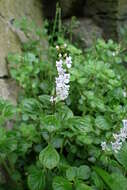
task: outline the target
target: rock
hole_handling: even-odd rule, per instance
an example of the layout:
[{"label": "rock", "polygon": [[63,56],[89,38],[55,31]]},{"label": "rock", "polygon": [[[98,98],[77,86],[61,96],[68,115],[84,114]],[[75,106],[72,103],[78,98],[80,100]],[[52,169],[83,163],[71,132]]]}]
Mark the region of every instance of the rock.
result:
[{"label": "rock", "polygon": [[62,17],[65,18],[73,16],[82,16],[83,12],[83,7],[85,3],[85,0],[60,0],[59,3],[60,1],[60,5],[62,12]]},{"label": "rock", "polygon": [[[62,18],[67,18],[73,16],[81,16],[83,12],[83,6],[86,0],[59,0],[59,3],[60,6],[62,11]],[[43,8],[43,12],[45,17],[51,19],[53,19],[55,16],[56,8],[56,4],[58,1],[58,0],[42,0]]]},{"label": "rock", "polygon": [[[8,70],[6,62],[6,58],[9,52],[16,53],[21,52],[21,43],[25,41],[26,40],[25,35],[21,33],[23,32],[16,30],[12,24],[13,20],[19,20],[23,17],[26,17],[28,21],[29,20],[34,22],[37,26],[41,27],[42,25],[42,4],[41,0],[0,0],[0,78],[7,78],[8,76]],[[8,98],[14,102],[15,102],[15,94],[13,100],[13,94],[10,88],[14,88],[13,90],[15,91],[14,82],[12,85],[12,81],[10,85],[10,80],[6,80],[0,79],[0,96],[2,96],[6,99],[8,99]],[[45,41],[44,44],[46,44]]]},{"label": "rock", "polygon": [[26,0],[28,1],[20,0],[0,0],[0,53],[0,77],[2,77],[8,75],[7,71],[5,58],[8,54],[8,52],[19,52],[21,48],[20,45],[20,41],[15,34],[15,32],[11,30],[8,24],[8,23],[14,19],[20,19],[25,16],[26,17],[31,20],[32,20],[40,26],[41,26],[42,22],[42,13],[41,0],[40,2],[35,0]]},{"label": "rock", "polygon": [[54,19],[56,11],[56,6],[57,0],[42,0],[43,14],[44,17],[50,19],[50,20]]},{"label": "rock", "polygon": [[27,19],[33,20],[33,21],[37,23],[35,24],[41,25],[42,23],[42,5],[41,0],[26,0],[28,1],[24,0],[0,0],[0,15],[1,15],[8,20],[17,19],[21,19],[21,17],[27,17]]},{"label": "rock", "polygon": [[[62,12],[62,18],[66,18],[66,19],[73,16],[82,17],[89,17],[93,19],[103,30],[104,32],[104,36],[106,39],[111,38],[115,40],[117,40],[119,37],[119,31],[118,29],[121,24],[121,21],[123,24],[123,20],[127,20],[127,0],[102,0],[104,1],[96,0],[59,0],[59,2]],[[52,17],[53,19],[55,14],[56,8],[55,10],[57,0],[42,0],[42,1],[44,5],[44,13],[45,11],[47,17],[51,19]]]},{"label": "rock", "polygon": [[6,24],[5,22],[4,24],[4,22],[0,20],[0,77],[8,76],[8,72],[6,63],[6,59],[5,59],[9,52],[19,52],[21,50],[20,43],[16,35],[11,31],[10,30]]},{"label": "rock", "polygon": [[91,16],[96,22],[99,26],[101,26],[104,32],[106,39],[111,38],[115,40],[118,40],[119,32],[118,28],[121,21],[122,22],[124,21],[122,20],[127,20],[127,0],[105,0],[101,1],[97,0],[87,0],[85,5],[84,8],[84,16]]},{"label": "rock", "polygon": [[[76,43],[82,47],[82,49],[88,48],[88,47],[92,46],[92,45],[95,41],[97,38],[101,38],[102,37],[102,33],[103,33],[101,28],[97,26],[93,20],[88,18],[81,18],[83,19],[78,19],[79,23],[77,27],[73,29],[72,34],[73,32],[72,39],[74,43]],[[65,23],[66,26],[69,27],[70,27],[70,22],[72,21],[68,20]]]},{"label": "rock", "polygon": [[15,82],[9,79],[8,80],[6,79],[0,79],[0,97],[1,97],[6,100],[10,100],[13,104],[16,104],[17,97],[18,87],[17,87]]},{"label": "rock", "polygon": [[127,0],[119,0],[118,3],[118,9],[117,14],[117,18],[121,20],[127,20]]}]

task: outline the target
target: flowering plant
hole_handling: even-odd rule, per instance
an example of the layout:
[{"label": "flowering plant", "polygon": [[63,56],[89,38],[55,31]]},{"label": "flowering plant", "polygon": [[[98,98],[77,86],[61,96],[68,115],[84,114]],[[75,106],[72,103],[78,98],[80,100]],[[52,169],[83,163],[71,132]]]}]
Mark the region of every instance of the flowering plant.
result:
[{"label": "flowering plant", "polygon": [[[15,79],[21,88],[20,94],[17,106],[12,105],[6,101],[0,100],[0,108],[1,112],[0,121],[0,159],[3,170],[6,174],[5,179],[0,181],[1,186],[4,190],[9,189],[22,190],[26,189],[35,190],[74,190],[72,189],[81,190],[120,190],[126,190],[127,184],[126,174],[127,170],[126,154],[127,156],[126,130],[126,120],[123,127],[122,121],[127,119],[127,99],[125,95],[127,91],[127,72],[123,66],[117,63],[121,63],[123,58],[119,45],[110,40],[107,44],[104,40],[98,40],[94,46],[90,48],[84,53],[78,48],[68,42],[65,43],[63,39],[59,39],[57,47],[51,46],[47,51],[46,58],[40,55],[40,51],[38,51],[38,43],[33,47],[26,49],[22,55],[18,55],[10,54],[8,58],[10,65],[12,78]],[[103,151],[107,145],[113,145],[108,147],[110,150]],[[12,130],[8,129],[8,124],[11,124]],[[120,144],[120,147],[115,145]]]},{"label": "flowering plant", "polygon": [[[72,63],[72,59],[71,56],[70,56],[66,53],[66,49],[65,49],[67,46],[65,43],[63,47],[56,46],[56,48],[58,51],[58,59],[60,59],[56,61],[56,66],[58,74],[58,77],[56,77],[56,97],[54,97],[52,96],[50,100],[51,100],[52,104],[55,101],[61,100],[65,100],[68,96],[69,92],[69,88],[70,88],[69,84],[68,84],[70,80],[70,75],[71,74],[67,73],[67,69],[71,68]],[[65,69],[64,67],[65,65]]]}]

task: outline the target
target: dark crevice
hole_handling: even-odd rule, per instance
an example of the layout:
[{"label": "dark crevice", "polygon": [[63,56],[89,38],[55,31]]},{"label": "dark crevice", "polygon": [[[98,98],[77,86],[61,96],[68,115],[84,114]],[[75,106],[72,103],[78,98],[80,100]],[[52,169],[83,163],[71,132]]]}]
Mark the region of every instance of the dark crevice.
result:
[{"label": "dark crevice", "polygon": [[5,79],[3,80],[8,79],[9,79],[9,76],[5,76],[7,75],[3,76],[0,76],[0,79]]}]

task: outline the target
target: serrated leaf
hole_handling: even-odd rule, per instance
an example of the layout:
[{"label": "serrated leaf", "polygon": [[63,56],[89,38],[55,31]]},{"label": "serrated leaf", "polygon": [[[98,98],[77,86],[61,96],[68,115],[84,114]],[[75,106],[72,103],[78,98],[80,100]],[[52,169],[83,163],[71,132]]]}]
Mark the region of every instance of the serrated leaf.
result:
[{"label": "serrated leaf", "polygon": [[72,184],[66,179],[62,177],[61,177],[58,176],[54,178],[53,183],[53,190],[74,190],[72,188]]},{"label": "serrated leaf", "polygon": [[77,170],[77,178],[80,179],[85,180],[89,179],[91,173],[90,169],[87,165],[84,165],[80,166]]},{"label": "serrated leaf", "polygon": [[43,108],[47,108],[51,107],[50,97],[51,99],[51,97],[47,95],[43,95],[39,96],[39,98],[40,102],[41,100],[42,106]]},{"label": "serrated leaf", "polygon": [[71,124],[71,126],[73,130],[77,130],[83,132],[89,132],[93,131],[91,120],[92,119],[88,116],[84,117],[79,117],[75,116],[75,117],[69,119],[68,122],[70,126]]},{"label": "serrated leaf", "polygon": [[78,141],[82,143],[87,145],[92,144],[93,140],[91,136],[86,134],[81,134],[83,135],[78,135],[77,137],[77,141]]},{"label": "serrated leaf", "polygon": [[28,176],[28,185],[30,190],[44,190],[45,186],[45,179],[44,172],[42,170],[35,167],[34,166],[31,170],[31,172]]},{"label": "serrated leaf", "polygon": [[89,186],[87,185],[82,182],[77,182],[75,185],[75,190],[94,190]]},{"label": "serrated leaf", "polygon": [[99,176],[100,176],[110,189],[111,190],[121,190],[119,189],[123,190],[127,190],[127,179],[122,175],[118,173],[109,174],[109,173],[102,169],[97,167],[94,167],[95,170]]},{"label": "serrated leaf", "polygon": [[77,168],[75,167],[69,167],[66,171],[66,176],[69,181],[74,181],[74,180],[77,175]]},{"label": "serrated leaf", "polygon": [[53,145],[48,145],[46,148],[41,151],[39,155],[39,159],[42,165],[47,168],[49,169],[53,169],[54,168],[58,165],[60,158],[58,152],[51,146]]},{"label": "serrated leaf", "polygon": [[98,176],[96,172],[93,172],[92,175],[92,179],[94,182],[94,183],[99,190],[103,190],[104,188],[104,184],[102,180],[99,175]]},{"label": "serrated leaf", "polygon": [[97,116],[95,120],[95,124],[99,129],[103,130],[107,130],[111,129],[111,124],[102,116]]},{"label": "serrated leaf", "polygon": [[41,121],[41,129],[44,129],[51,133],[60,129],[60,123],[58,119],[55,115],[45,115],[47,116],[42,116]]},{"label": "serrated leaf", "polygon": [[123,166],[127,171],[127,143],[123,145],[123,146],[118,153],[115,154],[115,158],[117,159],[119,163],[123,165]]},{"label": "serrated leaf", "polygon": [[68,120],[69,118],[73,118],[73,111],[72,113],[71,108],[70,110],[68,106],[67,108],[67,106],[62,104],[61,106],[61,104],[57,106],[57,111],[56,115],[59,116],[57,117],[61,119],[59,120]]}]

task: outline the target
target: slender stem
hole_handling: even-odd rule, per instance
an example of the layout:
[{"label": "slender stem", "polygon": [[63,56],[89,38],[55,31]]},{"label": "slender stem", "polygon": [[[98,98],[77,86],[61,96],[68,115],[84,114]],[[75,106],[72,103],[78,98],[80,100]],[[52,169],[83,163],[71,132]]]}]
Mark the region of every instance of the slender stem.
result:
[{"label": "slender stem", "polygon": [[61,29],[62,31],[61,25],[62,27],[61,19],[62,21],[61,16],[61,8],[59,6],[59,24],[58,22],[59,30],[59,35],[61,35]]},{"label": "slender stem", "polygon": [[56,109],[56,104],[54,100],[53,104],[52,108],[53,106],[53,115],[55,113]]},{"label": "slender stem", "polygon": [[1,157],[0,158],[1,162],[6,171],[7,172],[9,177],[17,188],[18,186],[20,190],[23,190],[22,184],[20,184],[12,178],[12,171],[8,166],[5,160]]},{"label": "slender stem", "polygon": [[52,37],[51,42],[53,45],[53,39],[55,34],[57,23],[58,16],[59,12],[59,7],[58,9],[59,6],[57,2],[56,7],[56,12],[55,19],[53,27]]},{"label": "slender stem", "polygon": [[9,175],[11,178],[12,173],[5,160],[1,157],[0,157],[2,164]]},{"label": "slender stem", "polygon": [[14,165],[10,160],[8,156],[8,161],[12,172],[13,170],[14,172],[15,168]]}]

